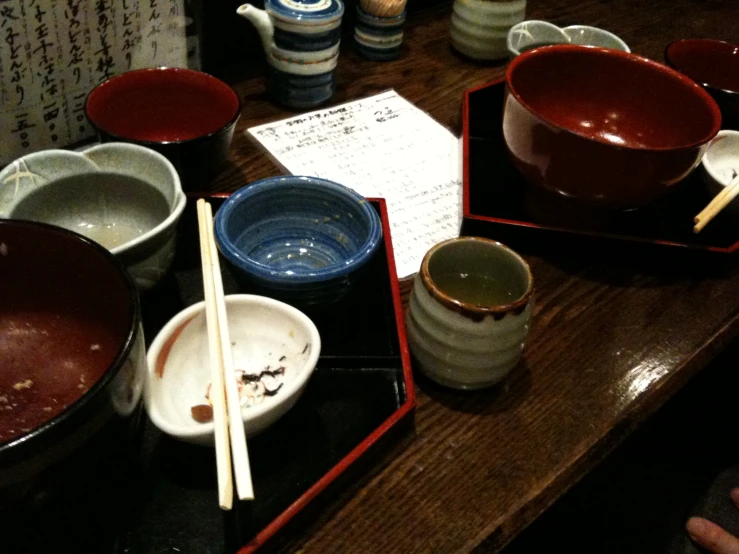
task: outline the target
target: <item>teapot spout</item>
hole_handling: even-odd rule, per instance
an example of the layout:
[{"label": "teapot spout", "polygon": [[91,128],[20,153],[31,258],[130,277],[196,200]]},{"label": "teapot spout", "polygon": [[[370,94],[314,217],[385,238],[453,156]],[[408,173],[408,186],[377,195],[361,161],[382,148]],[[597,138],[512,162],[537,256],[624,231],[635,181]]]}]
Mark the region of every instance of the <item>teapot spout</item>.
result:
[{"label": "teapot spout", "polygon": [[273,42],[274,30],[274,26],[270,17],[266,11],[257,8],[249,4],[243,4],[237,8],[236,13],[241,16],[249,20],[256,28],[260,36],[266,54],[269,55]]}]

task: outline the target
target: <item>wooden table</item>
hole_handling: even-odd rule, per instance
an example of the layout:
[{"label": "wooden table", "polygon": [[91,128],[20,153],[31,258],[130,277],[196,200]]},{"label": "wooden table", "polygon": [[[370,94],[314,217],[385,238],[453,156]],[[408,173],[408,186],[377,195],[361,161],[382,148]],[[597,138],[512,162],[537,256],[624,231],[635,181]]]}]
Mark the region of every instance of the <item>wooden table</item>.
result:
[{"label": "wooden table", "polygon": [[[537,254],[534,245],[516,245],[530,261],[536,281],[536,306],[524,363],[497,389],[468,394],[448,391],[418,377],[415,439],[332,506],[290,547],[310,552],[497,552],[541,513],[712,359],[739,331],[739,275],[734,261],[719,266],[610,256],[583,256],[555,250]],[[332,103],[339,103],[393,88],[456,133],[460,133],[462,92],[503,75],[504,64],[477,64],[461,58],[449,48],[450,2],[421,7],[420,0],[408,17],[402,58],[392,63],[373,63],[360,58],[345,44],[338,70],[338,87]],[[642,0],[529,1],[528,19],[544,19],[560,25],[587,24],[606,28],[621,36],[635,52],[660,61],[667,42],[682,37],[710,37],[739,42],[735,1]],[[278,169],[241,132],[247,127],[292,115],[268,103],[259,64],[229,74],[245,104],[228,166],[211,187],[215,190],[233,190],[255,180],[279,174]],[[243,71],[260,75],[243,79]]]}]

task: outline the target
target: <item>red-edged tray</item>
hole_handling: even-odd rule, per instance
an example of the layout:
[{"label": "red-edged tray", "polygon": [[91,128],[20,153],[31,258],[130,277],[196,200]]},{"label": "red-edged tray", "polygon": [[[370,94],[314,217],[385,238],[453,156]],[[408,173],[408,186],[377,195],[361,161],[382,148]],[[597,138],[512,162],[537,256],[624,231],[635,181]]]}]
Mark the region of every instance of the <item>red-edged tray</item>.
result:
[{"label": "red-edged tray", "polygon": [[[141,410],[140,423],[130,440],[111,443],[105,436],[89,447],[109,451],[105,464],[86,465],[84,453],[68,464],[63,480],[58,476],[29,494],[29,505],[22,508],[4,534],[2,552],[94,552],[98,554],[158,554],[162,552],[247,554],[266,546],[278,548],[299,539],[301,529],[320,513],[320,506],[331,500],[335,492],[387,457],[388,450],[412,433],[415,396],[385,200],[369,199],[382,218],[384,242],[351,292],[335,305],[304,311],[317,325],[322,339],[322,350],[317,367],[300,399],[289,412],[259,436],[249,440],[249,451],[255,494],[254,502],[237,502],[232,511],[224,512],[218,508],[214,450],[176,441],[157,430]],[[147,345],[172,315],[203,298],[194,194],[189,200],[179,228],[177,251],[172,269],[154,289],[142,295],[142,309]],[[232,278],[224,264],[223,273],[225,294],[243,292]],[[227,195],[206,196],[216,210]]]},{"label": "red-edged tray", "polygon": [[664,247],[663,251],[687,251],[726,254],[739,250],[739,226],[731,215],[723,212],[699,234],[692,233],[693,218],[711,200],[696,171],[670,194],[658,202],[648,207],[618,214],[601,212],[588,214],[568,212],[568,206],[542,194],[526,183],[509,159],[502,133],[502,122],[505,82],[501,79],[464,92],[463,104],[463,151],[464,161],[463,234],[487,236],[522,247],[540,240],[572,240],[602,246],[603,242],[630,248],[637,246]]}]

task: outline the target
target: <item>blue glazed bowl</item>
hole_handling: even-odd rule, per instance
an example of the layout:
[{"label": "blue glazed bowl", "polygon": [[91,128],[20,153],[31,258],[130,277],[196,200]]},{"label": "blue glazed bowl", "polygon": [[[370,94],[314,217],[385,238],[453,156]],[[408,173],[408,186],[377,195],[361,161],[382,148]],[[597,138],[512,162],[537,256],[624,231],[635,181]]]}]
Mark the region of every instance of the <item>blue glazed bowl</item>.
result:
[{"label": "blue glazed bowl", "polygon": [[327,180],[311,177],[285,176],[258,181],[234,193],[220,208],[215,219],[215,239],[220,251],[230,265],[235,277],[246,287],[256,292],[295,304],[304,305],[334,302],[347,293],[379,246],[382,238],[382,226],[378,213],[362,196],[348,188]]}]

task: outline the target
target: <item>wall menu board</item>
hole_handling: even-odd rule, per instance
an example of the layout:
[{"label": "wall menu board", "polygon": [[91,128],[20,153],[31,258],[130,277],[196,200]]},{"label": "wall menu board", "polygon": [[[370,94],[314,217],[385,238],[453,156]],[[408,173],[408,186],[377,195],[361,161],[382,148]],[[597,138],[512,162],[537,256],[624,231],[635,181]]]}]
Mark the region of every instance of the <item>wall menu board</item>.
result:
[{"label": "wall menu board", "polygon": [[46,148],[65,147],[94,136],[85,116],[84,105],[88,92],[102,81],[127,70],[159,66],[188,67],[185,7],[185,0],[0,0],[0,145],[0,167],[27,153]]}]

